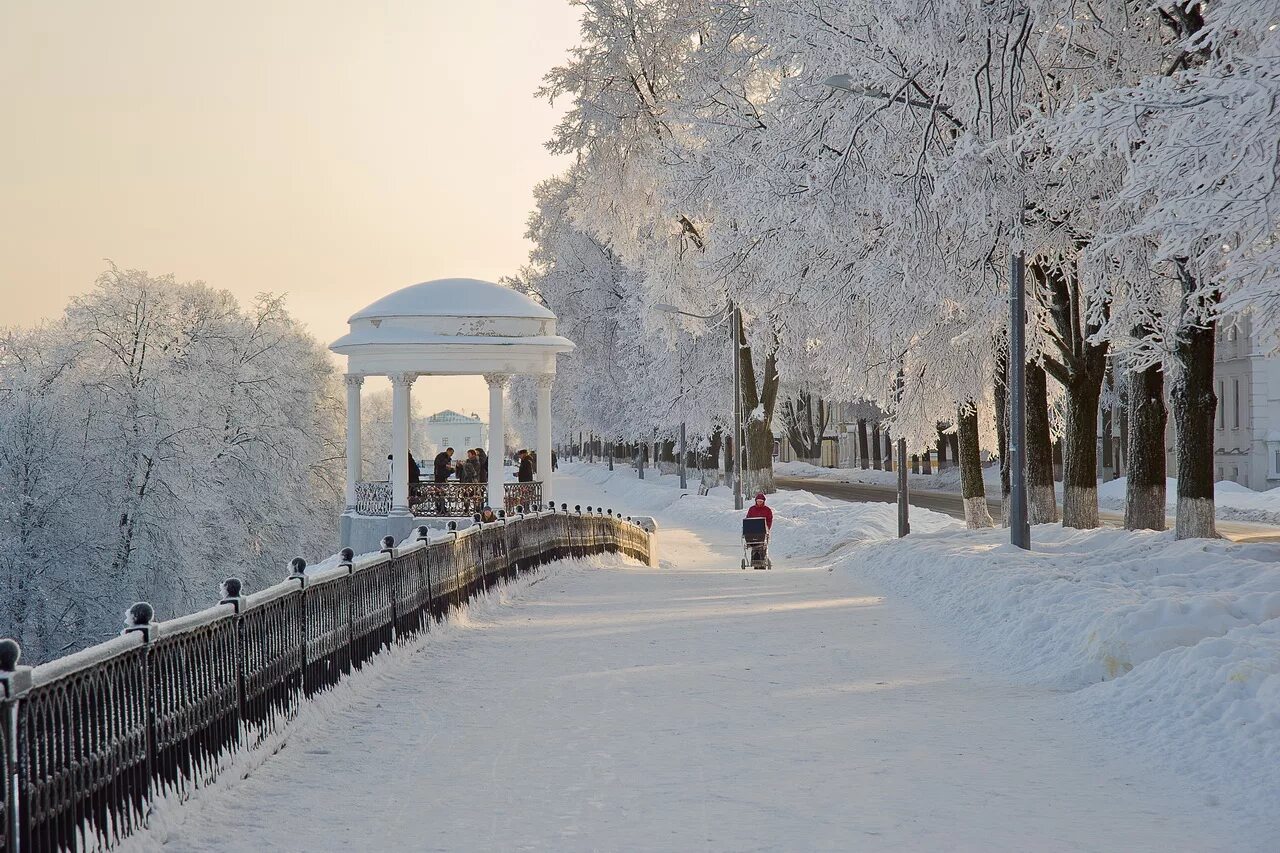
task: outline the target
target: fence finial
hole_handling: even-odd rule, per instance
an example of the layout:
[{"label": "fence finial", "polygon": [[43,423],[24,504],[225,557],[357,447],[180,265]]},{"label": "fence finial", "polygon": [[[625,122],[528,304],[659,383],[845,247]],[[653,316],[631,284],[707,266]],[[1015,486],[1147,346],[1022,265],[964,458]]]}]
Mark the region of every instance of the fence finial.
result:
[{"label": "fence finial", "polygon": [[579,514],[581,514],[582,510],[581,505],[575,505],[575,511]]},{"label": "fence finial", "polygon": [[0,672],[14,672],[21,657],[21,648],[18,642],[10,638],[0,639]]},{"label": "fence finial", "polygon": [[0,639],[0,699],[12,700],[20,696],[31,688],[31,668],[17,665],[21,655],[21,649],[18,642],[10,638]]},{"label": "fence finial", "polygon": [[340,552],[340,565],[351,569],[355,555],[353,549],[349,547],[344,547]]},{"label": "fence finial", "polygon": [[395,540],[393,536],[388,535],[381,538],[381,553],[390,553],[394,555],[394,550]]},{"label": "fence finial", "polygon": [[515,513],[521,516],[524,512],[524,506],[521,504],[517,504],[515,508]]},{"label": "fence finial", "polygon": [[149,641],[155,628],[154,619],[155,614],[154,609],[147,601],[134,603],[125,613],[125,626],[122,631],[122,636],[130,633],[139,632],[143,634],[144,640]]},{"label": "fence finial", "polygon": [[453,532],[457,531],[457,521],[449,521],[447,524],[447,530]]},{"label": "fence finial", "polygon": [[425,541],[429,539],[429,528],[425,525],[421,525],[416,528],[416,533],[418,541]]}]

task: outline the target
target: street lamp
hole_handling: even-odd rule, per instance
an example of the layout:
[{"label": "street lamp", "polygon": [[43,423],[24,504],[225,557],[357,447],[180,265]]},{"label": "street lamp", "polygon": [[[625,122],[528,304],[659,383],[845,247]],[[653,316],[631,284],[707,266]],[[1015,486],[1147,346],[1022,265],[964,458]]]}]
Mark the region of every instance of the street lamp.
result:
[{"label": "street lamp", "polygon": [[[737,511],[743,509],[742,470],[743,447],[742,442],[741,377],[740,370],[741,348],[741,316],[733,301],[729,300],[727,307],[731,320],[730,326],[731,346],[733,362],[734,423],[732,440],[734,456],[733,465],[734,497],[734,506]],[[717,318],[722,312],[716,312],[709,315],[700,315],[683,311],[672,305],[664,303],[660,303],[653,306],[655,310],[670,314],[675,314],[705,321]],[[684,425],[681,426],[682,452],[683,448]]]},{"label": "street lamp", "polygon": [[[1011,544],[1028,551],[1031,545],[1027,509],[1024,452],[1025,430],[1025,255],[1023,247],[1023,219],[1025,208],[1024,199],[1014,220],[1011,245],[1011,275],[1009,333],[1009,366],[1007,381],[1009,386],[1010,424],[1008,450],[1011,480],[1010,505],[1010,530]],[[937,105],[912,99],[905,95],[894,97],[873,87],[856,83],[851,74],[837,74],[824,80],[825,86],[859,96],[887,100],[898,100],[910,106],[933,110]],[[905,476],[899,475],[900,493],[905,490]],[[903,461],[900,448],[899,465]],[[903,523],[900,517],[900,536]]]}]

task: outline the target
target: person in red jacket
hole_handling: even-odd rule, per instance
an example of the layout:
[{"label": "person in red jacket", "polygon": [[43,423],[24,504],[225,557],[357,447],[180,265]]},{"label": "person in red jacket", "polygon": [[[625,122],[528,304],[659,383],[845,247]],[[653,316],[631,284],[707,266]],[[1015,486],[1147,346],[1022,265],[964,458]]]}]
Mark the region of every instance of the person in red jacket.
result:
[{"label": "person in red jacket", "polygon": [[[747,509],[746,518],[764,518],[766,525],[766,530],[771,531],[773,516],[772,510],[766,504],[766,496],[762,493],[757,493],[752,506]],[[765,547],[756,545],[753,549],[753,559],[759,561],[765,559]]]},{"label": "person in red jacket", "polygon": [[766,496],[762,493],[758,493],[755,497],[753,506],[748,509],[746,517],[751,518],[757,517],[766,519],[766,528],[771,530],[773,519],[772,509],[766,506]]}]

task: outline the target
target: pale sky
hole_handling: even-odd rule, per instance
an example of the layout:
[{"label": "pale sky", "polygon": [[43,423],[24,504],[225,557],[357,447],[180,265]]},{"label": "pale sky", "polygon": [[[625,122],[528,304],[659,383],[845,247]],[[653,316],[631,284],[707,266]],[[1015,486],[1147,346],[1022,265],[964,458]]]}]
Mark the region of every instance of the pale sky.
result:
[{"label": "pale sky", "polygon": [[[209,283],[246,299],[261,291],[285,292],[291,312],[327,343],[345,332],[345,318],[374,299],[414,282],[456,275],[495,280],[525,263],[529,246],[523,237],[535,183],[566,166],[542,148],[561,110],[533,97],[542,76],[577,40],[577,12],[564,0],[256,0],[252,2],[5,0],[0,4],[0,113],[8,130],[0,134],[0,325],[27,324],[60,313],[70,296],[88,290],[107,262]],[[482,379],[423,379],[415,385],[415,400],[427,413],[448,407],[487,412]]]}]

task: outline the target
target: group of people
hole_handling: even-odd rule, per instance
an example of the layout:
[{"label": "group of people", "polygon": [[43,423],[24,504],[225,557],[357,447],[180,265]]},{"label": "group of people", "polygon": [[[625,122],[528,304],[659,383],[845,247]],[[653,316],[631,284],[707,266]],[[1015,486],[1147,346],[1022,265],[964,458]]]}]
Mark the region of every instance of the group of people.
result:
[{"label": "group of people", "polygon": [[[452,475],[461,483],[487,483],[489,478],[488,456],[483,448],[468,448],[466,458],[460,462],[454,462],[455,448],[449,447],[436,455],[433,465],[433,480],[437,483],[447,482]],[[517,468],[516,475],[518,482],[533,482],[537,467],[537,459],[536,452],[522,449],[514,456]],[[410,451],[409,456],[409,483],[419,483],[422,478],[418,463]],[[556,466],[556,455],[553,451],[552,458],[553,471]]]},{"label": "group of people", "polygon": [[[447,482],[452,474],[459,482],[470,483],[488,483],[488,457],[483,448],[468,448],[466,458],[458,463],[453,462],[454,448],[449,447],[437,454],[434,460],[433,473],[434,481],[438,483]],[[411,464],[411,478],[413,468]]]}]

